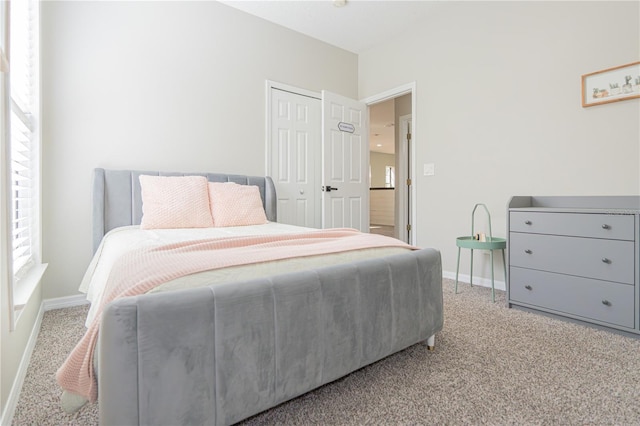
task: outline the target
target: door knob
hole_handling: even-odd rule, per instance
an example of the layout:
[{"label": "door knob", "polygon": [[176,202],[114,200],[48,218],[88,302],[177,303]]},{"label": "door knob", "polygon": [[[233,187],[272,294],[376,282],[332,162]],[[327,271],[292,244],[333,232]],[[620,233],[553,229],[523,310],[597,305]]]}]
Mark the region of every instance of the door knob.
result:
[{"label": "door knob", "polygon": [[322,191],[331,192],[333,190],[338,190],[338,188],[330,186],[322,186]]}]

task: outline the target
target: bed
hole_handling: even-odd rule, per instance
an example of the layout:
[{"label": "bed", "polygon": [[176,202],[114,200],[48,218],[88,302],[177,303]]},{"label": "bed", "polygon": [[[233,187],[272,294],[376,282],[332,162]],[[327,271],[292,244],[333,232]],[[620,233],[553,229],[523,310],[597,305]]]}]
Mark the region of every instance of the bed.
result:
[{"label": "bed", "polygon": [[[298,396],[417,343],[424,342],[432,349],[435,335],[443,325],[442,275],[440,253],[432,248],[396,251],[391,248],[371,259],[367,255],[335,261],[319,256],[306,266],[283,263],[266,272],[234,275],[237,279],[203,277],[197,285],[115,299],[97,314],[101,317],[96,349],[92,361],[97,379],[97,394],[101,424],[116,425],[143,424],[232,424]],[[123,235],[140,224],[143,215],[139,176],[182,176],[187,174],[124,170],[95,169],[93,188],[93,249],[99,252],[104,235],[119,232]],[[262,225],[266,233],[295,232],[286,225],[277,224],[276,193],[271,178],[209,173],[189,175],[204,175],[209,182],[228,182],[257,187],[268,224]],[[239,232],[253,232],[248,227]]]}]

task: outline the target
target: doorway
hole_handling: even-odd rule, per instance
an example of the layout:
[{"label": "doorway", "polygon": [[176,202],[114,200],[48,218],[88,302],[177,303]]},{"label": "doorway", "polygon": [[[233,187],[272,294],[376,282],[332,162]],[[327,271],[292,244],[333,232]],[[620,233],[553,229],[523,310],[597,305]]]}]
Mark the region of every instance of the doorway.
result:
[{"label": "doorway", "polygon": [[379,234],[398,238],[398,230],[396,226],[396,192],[400,187],[396,178],[397,162],[397,144],[395,116],[395,99],[391,99],[369,106],[369,138],[370,160],[369,166],[370,182],[370,233]]},{"label": "doorway", "polygon": [[[394,236],[408,243],[417,245],[417,234],[415,201],[416,197],[415,172],[415,157],[416,123],[415,119],[416,103],[416,83],[412,82],[378,94],[360,101],[365,110],[378,103],[397,99],[405,105],[398,109],[397,120],[394,116],[394,127],[396,132],[400,131],[399,118],[404,119],[402,127],[410,125],[410,132],[398,137],[399,142],[397,149],[400,154],[396,156],[393,179],[398,188],[401,182],[405,190],[396,191],[394,198]],[[325,92],[319,93],[271,81],[266,81],[267,103],[266,159],[265,172],[270,176],[284,169],[274,164],[273,159],[278,157],[279,143],[276,143],[278,130],[271,121],[279,107],[272,105],[272,91],[277,89],[313,99],[321,99]],[[291,207],[304,205],[309,200],[307,196],[311,197],[317,206],[311,210],[318,211],[317,204],[323,204],[327,194],[323,191],[316,195],[310,195],[305,191],[301,194],[299,188],[293,191],[290,199],[281,201],[279,186],[293,183],[274,179],[279,200],[278,220],[284,219],[279,213],[286,203]],[[370,215],[368,186],[370,179],[370,174],[365,184],[363,196],[358,204],[365,215],[360,222],[363,226],[363,230],[369,230],[369,215]],[[368,133],[369,120],[368,113],[362,129],[362,144],[365,149],[361,157],[364,161],[362,171],[366,175],[370,162],[368,146],[369,132]],[[308,215],[309,210],[305,209],[300,210],[296,207],[288,216],[293,223]],[[306,175],[316,177],[315,188],[326,185],[318,175],[317,170],[322,167],[317,165],[313,167],[317,172]],[[307,201],[301,200],[300,195],[305,195]],[[313,221],[318,228],[317,216]],[[290,162],[279,162],[280,166]],[[322,108],[322,114],[329,112]],[[324,126],[322,132],[326,133]],[[325,214],[321,210],[320,215]]]},{"label": "doorway", "polygon": [[394,237],[406,242],[411,242],[411,178],[411,156],[412,92],[389,98],[369,105],[370,131],[370,174],[371,178],[370,197],[370,232]]}]

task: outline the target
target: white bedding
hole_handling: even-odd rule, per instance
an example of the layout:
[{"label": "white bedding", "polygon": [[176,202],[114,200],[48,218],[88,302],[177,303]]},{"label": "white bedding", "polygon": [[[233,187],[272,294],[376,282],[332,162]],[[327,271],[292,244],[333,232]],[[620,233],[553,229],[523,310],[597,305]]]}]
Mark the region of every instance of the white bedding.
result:
[{"label": "white bedding", "polygon": [[[101,298],[112,268],[117,259],[126,254],[130,250],[179,242],[215,238],[240,236],[286,234],[307,232],[313,229],[270,222],[262,225],[217,228],[140,230],[138,226],[127,226],[114,229],[105,235],[92,260],[83,278],[79,290],[87,295],[87,299],[92,303],[85,325],[89,325],[95,316]],[[332,264],[345,263],[365,258],[385,256],[406,251],[408,249],[397,247],[384,247],[317,256],[288,259],[258,264],[243,265],[198,273],[167,282],[151,291],[153,292],[182,289],[225,282],[246,280],[258,277],[297,271],[314,267]]]}]

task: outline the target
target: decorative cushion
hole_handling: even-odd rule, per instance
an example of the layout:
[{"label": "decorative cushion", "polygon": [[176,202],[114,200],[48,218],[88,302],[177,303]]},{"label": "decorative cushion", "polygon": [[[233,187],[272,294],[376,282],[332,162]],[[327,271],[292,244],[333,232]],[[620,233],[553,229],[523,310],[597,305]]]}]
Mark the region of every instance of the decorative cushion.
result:
[{"label": "decorative cushion", "polygon": [[209,203],[207,180],[205,176],[158,176],[140,175],[139,179],[141,184],[142,210],[143,214],[140,229],[178,228],[197,228],[212,227],[213,223]]},{"label": "decorative cushion", "polygon": [[238,226],[265,224],[267,220],[258,187],[250,185],[242,185],[234,183],[229,183],[209,182],[209,196],[212,216],[215,227]]}]

